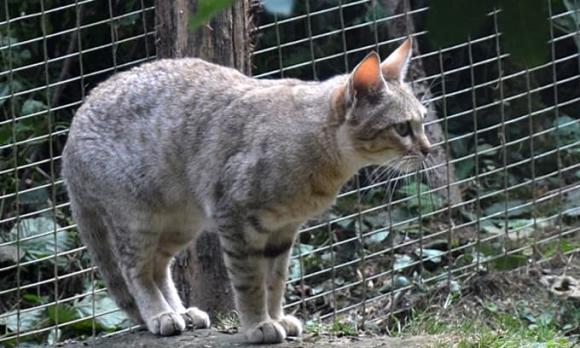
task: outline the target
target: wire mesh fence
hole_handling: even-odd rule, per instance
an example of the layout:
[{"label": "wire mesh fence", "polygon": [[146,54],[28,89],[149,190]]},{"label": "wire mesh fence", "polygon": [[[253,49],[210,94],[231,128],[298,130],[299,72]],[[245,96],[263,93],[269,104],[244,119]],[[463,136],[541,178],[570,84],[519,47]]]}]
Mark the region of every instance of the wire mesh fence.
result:
[{"label": "wire mesh fence", "polygon": [[[259,78],[293,77],[319,80],[350,71],[369,50],[377,50],[383,58],[410,34],[417,44],[410,81],[432,114],[426,126],[446,135],[432,145],[447,153],[417,173],[401,174],[376,168],[364,169],[343,189],[332,211],[302,228],[291,261],[285,307],[309,320],[343,317],[358,325],[371,321],[379,324],[412,306],[412,297],[437,291],[460,292],[464,280],[480,273],[512,269],[579,250],[580,180],[580,28],[579,0],[550,2],[550,62],[522,69],[502,49],[502,33],[496,17],[501,8],[490,13],[485,30],[461,44],[438,49],[431,45],[424,25],[429,3],[421,1],[308,0],[295,3],[293,14],[283,18],[257,9],[253,75]],[[112,73],[155,59],[153,0],[41,0],[29,1],[5,0],[0,11],[0,107],[0,345],[13,346],[26,342],[53,343],[72,337],[87,337],[128,328],[130,324],[109,298],[76,233],[60,176],[60,157],[71,118],[89,90]]]}]

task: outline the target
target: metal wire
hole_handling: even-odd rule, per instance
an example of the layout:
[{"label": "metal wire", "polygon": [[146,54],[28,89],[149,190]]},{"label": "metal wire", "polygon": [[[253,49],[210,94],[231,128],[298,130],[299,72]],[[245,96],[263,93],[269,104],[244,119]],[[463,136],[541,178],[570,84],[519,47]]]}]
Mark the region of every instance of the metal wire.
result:
[{"label": "metal wire", "polygon": [[[427,31],[419,26],[429,7],[412,8],[406,0],[401,13],[389,13],[375,0],[297,1],[295,13],[285,19],[264,12],[254,33],[259,39],[253,53],[255,78],[290,77],[318,80],[349,71],[368,51],[392,49],[405,38],[386,34],[391,23],[415,23],[416,32],[408,32],[422,51],[412,59],[423,63],[426,74],[412,81],[413,85],[428,84],[432,95],[425,102],[434,106],[440,116],[425,125],[443,129],[445,138],[431,145],[453,155],[416,172],[372,179],[363,171],[339,193],[335,210],[301,228],[290,264],[300,272],[291,272],[285,309],[313,319],[344,320],[361,327],[370,322],[395,323],[397,314],[408,310],[400,299],[415,292],[444,286],[451,292],[453,285],[471,278],[483,270],[493,271],[499,262],[511,257],[540,264],[554,256],[553,248],[565,255],[580,250],[578,220],[570,217],[579,206],[565,202],[580,190],[580,162],[569,155],[580,149],[580,138],[565,139],[568,130],[580,128],[580,119],[573,112],[580,104],[580,94],[562,91],[580,87],[580,52],[569,49],[580,33],[577,20],[571,32],[558,31],[554,23],[579,13],[569,9],[555,14],[550,2],[550,62],[526,68],[517,67],[504,49],[498,9],[488,14],[492,29],[452,46],[431,50]],[[0,96],[0,210],[0,250],[15,250],[13,261],[0,261],[0,326],[0,344],[58,343],[71,328],[90,323],[83,335],[94,337],[103,333],[102,320],[116,314],[117,309],[101,307],[96,300],[107,293],[78,238],[59,172],[62,148],[71,117],[91,88],[113,73],[156,58],[153,0],[135,0],[127,2],[76,0],[59,4],[42,0],[28,13],[11,13],[11,2],[4,1],[5,18],[0,18],[0,38],[10,38],[18,29],[36,22],[40,26],[36,35],[0,41],[0,93],[5,80],[9,89]],[[425,187],[419,178],[442,168],[463,168],[470,162],[473,167],[452,183],[449,169],[445,185]],[[435,203],[458,187],[463,193],[463,200],[447,205]],[[51,243],[48,253],[32,255],[31,245]],[[67,15],[71,22],[52,28],[46,24]],[[55,40],[72,41],[65,49],[53,50]],[[25,101],[34,100],[43,105],[23,111]],[[40,312],[45,318],[31,326],[27,320]],[[133,328],[126,323],[109,329],[119,333]],[[485,254],[484,249],[492,246],[502,249],[494,254]],[[82,300],[89,310],[75,310]],[[5,129],[10,138],[1,143]],[[42,125],[30,131],[29,124]]]}]

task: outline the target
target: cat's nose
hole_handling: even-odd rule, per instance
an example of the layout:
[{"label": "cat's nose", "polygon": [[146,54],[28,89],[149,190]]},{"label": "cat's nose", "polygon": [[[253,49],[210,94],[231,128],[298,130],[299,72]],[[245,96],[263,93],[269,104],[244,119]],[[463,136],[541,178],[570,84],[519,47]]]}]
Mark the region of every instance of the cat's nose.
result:
[{"label": "cat's nose", "polygon": [[426,157],[428,156],[431,150],[431,145],[429,144],[423,144],[420,146],[420,150],[422,154]]}]

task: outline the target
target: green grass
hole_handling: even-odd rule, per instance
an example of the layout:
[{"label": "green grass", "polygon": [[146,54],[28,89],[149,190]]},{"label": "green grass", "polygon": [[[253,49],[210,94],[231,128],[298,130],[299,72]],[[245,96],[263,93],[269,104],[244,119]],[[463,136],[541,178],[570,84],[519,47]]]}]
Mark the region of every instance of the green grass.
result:
[{"label": "green grass", "polygon": [[515,315],[506,313],[492,313],[480,312],[477,317],[469,318],[460,318],[451,321],[447,318],[443,319],[437,314],[424,312],[414,316],[402,330],[400,334],[405,336],[416,335],[435,335],[450,338],[443,340],[447,343],[438,343],[433,347],[482,348],[520,348],[527,347],[542,348],[571,347],[575,346],[576,342],[563,335],[559,327],[551,320],[539,320],[532,323]]}]

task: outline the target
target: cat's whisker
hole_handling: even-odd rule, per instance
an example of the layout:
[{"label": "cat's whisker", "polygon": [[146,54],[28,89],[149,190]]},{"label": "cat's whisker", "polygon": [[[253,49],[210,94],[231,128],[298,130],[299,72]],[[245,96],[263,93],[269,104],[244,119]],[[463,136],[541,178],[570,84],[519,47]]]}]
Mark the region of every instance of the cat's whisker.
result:
[{"label": "cat's whisker", "polygon": [[[370,186],[376,185],[392,170],[391,164],[396,162],[399,159],[394,158],[386,161],[381,165],[374,168],[369,177],[370,182]],[[361,201],[365,201],[372,192],[374,192],[374,188],[369,188],[363,195],[361,198]]]}]

